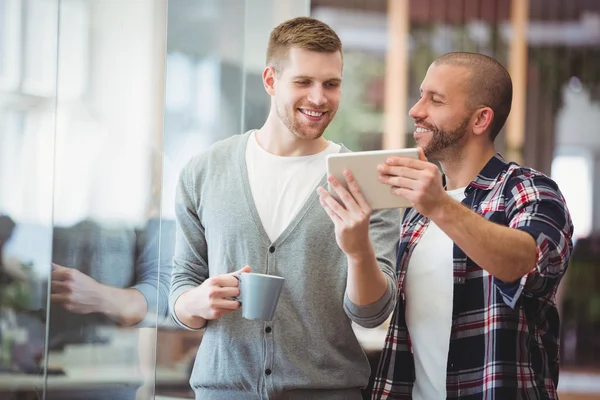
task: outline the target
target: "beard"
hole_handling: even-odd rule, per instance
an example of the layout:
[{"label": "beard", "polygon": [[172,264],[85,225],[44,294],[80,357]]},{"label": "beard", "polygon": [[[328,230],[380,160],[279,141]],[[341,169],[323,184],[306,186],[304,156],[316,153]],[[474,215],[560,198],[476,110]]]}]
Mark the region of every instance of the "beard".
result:
[{"label": "beard", "polygon": [[[300,113],[297,106],[288,107],[284,104],[277,104],[276,107],[277,115],[281,121],[292,134],[299,138],[307,140],[314,140],[320,138],[332,120],[336,112],[330,110],[324,114],[321,121],[312,122],[304,119],[297,114]],[[308,108],[315,110],[320,110],[320,108],[315,106],[309,106]]]},{"label": "beard", "polygon": [[423,149],[425,156],[439,161],[445,158],[446,155],[453,150],[458,150],[459,146],[466,136],[468,124],[469,124],[470,116],[463,119],[457,127],[448,129],[437,129],[422,123],[420,123],[432,131],[432,138]]}]

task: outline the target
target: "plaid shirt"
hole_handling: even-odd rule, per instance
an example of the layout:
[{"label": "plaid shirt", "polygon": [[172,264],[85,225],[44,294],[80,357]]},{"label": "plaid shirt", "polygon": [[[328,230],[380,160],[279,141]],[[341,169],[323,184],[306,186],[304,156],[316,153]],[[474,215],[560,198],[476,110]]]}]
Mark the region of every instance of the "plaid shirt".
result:
[{"label": "plaid shirt", "polygon": [[[486,165],[477,177],[465,190],[466,197],[462,203],[490,221],[526,232],[534,238],[537,244],[537,267],[515,283],[504,283],[477,266],[456,244],[453,249],[454,286],[452,324],[448,357],[446,386],[448,399],[556,399],[559,367],[559,318],[555,301],[557,286],[566,269],[572,246],[572,223],[564,200],[557,186],[551,179],[536,171],[513,163],[506,163],[500,155],[496,155]],[[371,399],[411,399],[415,370],[410,338],[405,319],[405,297],[403,286],[411,254],[427,228],[429,220],[412,209],[407,209],[403,218],[398,255],[398,281],[400,292],[382,353]]]}]

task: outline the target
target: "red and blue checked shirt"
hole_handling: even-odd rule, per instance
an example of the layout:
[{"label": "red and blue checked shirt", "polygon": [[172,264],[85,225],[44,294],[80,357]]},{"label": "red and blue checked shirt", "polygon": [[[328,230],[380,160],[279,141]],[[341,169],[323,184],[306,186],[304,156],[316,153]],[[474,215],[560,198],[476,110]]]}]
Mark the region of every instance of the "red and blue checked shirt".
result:
[{"label": "red and blue checked shirt", "polygon": [[[447,398],[464,400],[487,399],[557,399],[559,364],[559,319],[555,299],[558,284],[565,271],[572,248],[572,223],[564,200],[557,186],[551,179],[536,171],[513,163],[506,163],[500,155],[496,155],[486,165],[477,177],[465,190],[466,197],[462,203],[490,221],[526,232],[534,238],[537,244],[537,261],[534,269],[517,282],[505,283],[495,278],[479,267],[457,246],[453,248],[454,287],[452,322],[447,368]],[[383,349],[371,399],[411,399],[415,370],[410,338],[405,319],[405,301],[403,285],[412,251],[423,236],[429,221],[413,209],[408,209],[403,216],[398,254],[398,281],[400,293]]]}]

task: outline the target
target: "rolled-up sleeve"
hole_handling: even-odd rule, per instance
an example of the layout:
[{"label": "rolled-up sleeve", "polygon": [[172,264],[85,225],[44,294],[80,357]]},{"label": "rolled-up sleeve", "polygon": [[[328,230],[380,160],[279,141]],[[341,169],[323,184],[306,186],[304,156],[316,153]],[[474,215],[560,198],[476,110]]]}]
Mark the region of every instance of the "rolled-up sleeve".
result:
[{"label": "rolled-up sleeve", "polygon": [[140,291],[146,300],[148,307],[147,315],[136,327],[154,326],[167,324],[169,315],[168,308],[169,283],[171,276],[173,253],[174,231],[174,225],[172,221],[153,219],[148,222],[146,229],[138,234],[138,245],[140,253],[137,258],[135,270],[136,274],[136,282],[132,288]]},{"label": "rolled-up sleeve", "polygon": [[175,206],[175,212],[177,225],[176,230],[176,239],[169,295],[169,307],[172,316],[176,323],[185,329],[192,329],[181,322],[177,317],[174,311],[174,307],[177,300],[183,293],[200,285],[209,277],[209,271],[207,257],[207,246],[204,228],[197,214],[197,200],[192,194],[197,193],[193,176],[192,163],[181,172],[177,188]]},{"label": "rolled-up sleeve", "polygon": [[564,198],[555,182],[546,176],[529,174],[525,176],[512,178],[507,184],[505,193],[507,197],[505,210],[509,227],[523,231],[532,236],[535,241],[537,254],[535,267],[516,282],[508,283],[495,279],[495,283],[502,295],[506,304],[514,308],[520,296],[543,297],[553,292],[563,276],[567,267],[572,249],[572,241],[573,227],[570,215]]},{"label": "rolled-up sleeve", "polygon": [[387,281],[387,289],[381,298],[372,304],[364,305],[358,305],[352,302],[346,293],[344,300],[344,309],[349,318],[359,325],[368,328],[372,328],[378,326],[384,322],[393,311],[396,303],[398,288],[395,270],[396,260],[396,253],[399,237],[400,215],[398,210],[384,210],[374,212],[371,218],[370,229],[370,236],[379,266],[386,277]]}]

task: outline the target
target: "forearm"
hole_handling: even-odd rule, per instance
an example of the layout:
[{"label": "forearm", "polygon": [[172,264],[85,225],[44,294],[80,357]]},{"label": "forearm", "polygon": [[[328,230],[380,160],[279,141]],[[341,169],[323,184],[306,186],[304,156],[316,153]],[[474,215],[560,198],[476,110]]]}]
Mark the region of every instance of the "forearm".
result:
[{"label": "forearm", "polygon": [[137,324],[143,320],[147,313],[148,309],[148,304],[143,294],[138,290],[130,288],[118,288],[102,285],[101,291],[102,293],[101,299],[102,303],[100,307],[99,311],[114,321],[125,326],[132,326]]},{"label": "forearm", "polygon": [[186,326],[191,329],[199,329],[203,328],[207,324],[207,320],[199,316],[195,315],[189,311],[191,309],[188,304],[187,296],[189,292],[189,290],[180,295],[176,300],[173,308],[173,312],[178,321]]},{"label": "forearm", "polygon": [[370,242],[368,248],[362,255],[347,256],[348,265],[347,294],[349,299],[355,304],[359,306],[372,304],[381,299],[387,290],[388,284],[386,277],[379,266]]},{"label": "forearm", "polygon": [[535,267],[537,251],[535,240],[527,233],[516,229],[512,229],[489,221],[449,197],[440,208],[439,207],[431,218],[453,241],[459,247],[479,266],[493,276],[505,282],[511,282],[516,281]]}]

